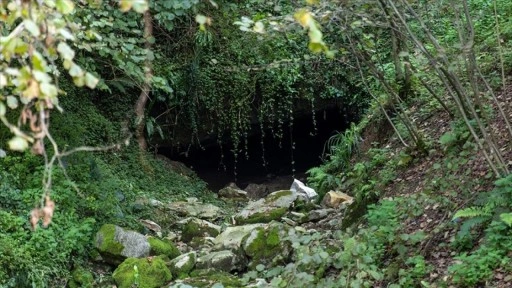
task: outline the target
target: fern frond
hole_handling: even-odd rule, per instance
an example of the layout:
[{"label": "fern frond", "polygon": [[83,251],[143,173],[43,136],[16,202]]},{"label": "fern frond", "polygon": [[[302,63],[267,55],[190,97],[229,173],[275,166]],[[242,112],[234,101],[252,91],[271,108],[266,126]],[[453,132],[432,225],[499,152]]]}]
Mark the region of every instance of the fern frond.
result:
[{"label": "fern frond", "polygon": [[490,211],[489,207],[470,207],[457,211],[453,217],[453,219],[462,218],[467,218],[480,217],[485,216],[489,217],[493,214]]}]

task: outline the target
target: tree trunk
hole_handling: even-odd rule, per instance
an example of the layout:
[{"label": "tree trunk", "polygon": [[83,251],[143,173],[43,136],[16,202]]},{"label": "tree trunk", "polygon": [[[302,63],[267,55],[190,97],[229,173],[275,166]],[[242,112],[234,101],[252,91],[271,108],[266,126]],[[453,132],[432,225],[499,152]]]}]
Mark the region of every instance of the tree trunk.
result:
[{"label": "tree trunk", "polygon": [[[145,129],[145,108],[149,95],[151,89],[152,67],[151,62],[148,57],[146,60],[144,69],[145,75],[144,82],[142,86],[141,92],[137,101],[135,105],[136,123],[135,132],[135,136],[141,151],[146,151],[147,147],[147,142],[145,138],[144,127]],[[150,37],[152,37],[152,32],[153,28],[151,15],[148,9],[144,14],[144,34],[146,54],[150,52],[151,46],[152,41],[150,41]]]}]

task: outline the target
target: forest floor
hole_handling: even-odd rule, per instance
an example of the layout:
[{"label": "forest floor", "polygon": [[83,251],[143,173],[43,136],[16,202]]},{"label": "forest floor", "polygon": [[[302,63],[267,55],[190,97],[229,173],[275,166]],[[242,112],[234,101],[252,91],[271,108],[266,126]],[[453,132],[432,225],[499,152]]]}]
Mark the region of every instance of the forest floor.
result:
[{"label": "forest floor", "polygon": [[[424,232],[429,236],[422,242],[419,252],[434,269],[430,272],[428,282],[433,283],[444,282],[449,279],[448,267],[456,262],[455,257],[457,248],[452,245],[460,228],[452,218],[454,213],[458,210],[472,206],[480,193],[490,191],[494,188],[492,171],[487,164],[482,152],[466,153],[461,149],[453,153],[435,142],[435,150],[431,150],[427,157],[422,157],[405,168],[397,170],[397,178],[384,188],[383,198],[406,197],[426,191],[436,194],[438,201],[434,201],[425,207],[422,215],[414,217],[409,217],[403,225],[403,230],[410,234],[420,231]],[[500,150],[509,167],[512,163],[512,146],[509,140],[509,133],[506,122],[499,114],[498,108],[495,103],[492,107],[494,117],[489,122]],[[438,139],[454,127],[447,112],[443,111],[430,116],[418,125],[423,134],[434,140]],[[494,271],[493,279],[485,284],[485,287],[512,287],[512,278],[501,267]],[[512,85],[508,85],[505,91],[501,91],[497,96],[502,109],[507,117],[512,118]],[[384,145],[392,150],[398,155],[405,147],[394,137]],[[477,234],[474,249],[482,242],[483,230],[472,232]],[[443,179],[455,182],[443,184],[437,183]],[[449,169],[439,168],[438,163],[443,166],[453,164]]]}]

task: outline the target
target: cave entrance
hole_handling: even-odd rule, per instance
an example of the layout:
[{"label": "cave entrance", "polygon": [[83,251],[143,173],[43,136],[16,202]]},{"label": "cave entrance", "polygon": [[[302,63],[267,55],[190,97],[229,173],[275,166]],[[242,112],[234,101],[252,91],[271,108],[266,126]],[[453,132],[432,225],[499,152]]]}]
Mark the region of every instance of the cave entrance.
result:
[{"label": "cave entrance", "polygon": [[264,156],[262,146],[262,136],[259,128],[255,127],[248,138],[247,151],[242,151],[237,158],[235,175],[235,158],[231,151],[233,145],[227,141],[221,146],[217,144],[210,144],[206,146],[190,148],[186,154],[173,152],[170,148],[160,147],[159,153],[172,159],[183,163],[194,170],[200,178],[207,182],[210,189],[215,192],[224,187],[230,182],[234,182],[243,189],[250,183],[261,184],[279,179],[282,183],[274,187],[282,189],[288,189],[292,182],[294,177],[305,181],[307,170],[321,164],[325,144],[330,137],[345,130],[354,119],[353,115],[348,116],[346,109],[336,107],[315,112],[316,128],[313,123],[311,114],[298,117],[294,120],[291,130],[289,123],[285,123],[283,130],[283,137],[279,139],[273,136],[271,129],[264,130]]}]

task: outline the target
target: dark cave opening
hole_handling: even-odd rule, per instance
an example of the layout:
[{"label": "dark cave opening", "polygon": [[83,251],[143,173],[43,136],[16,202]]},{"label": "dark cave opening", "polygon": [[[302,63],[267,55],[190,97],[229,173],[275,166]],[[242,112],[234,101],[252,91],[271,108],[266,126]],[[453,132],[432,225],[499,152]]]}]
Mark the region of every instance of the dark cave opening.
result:
[{"label": "dark cave opening", "polygon": [[[313,122],[312,114],[296,117],[291,128],[289,123],[284,123],[283,130],[283,137],[279,139],[273,135],[271,129],[265,129],[263,138],[264,148],[262,150],[262,133],[257,125],[247,139],[247,150],[242,149],[237,158],[235,175],[235,158],[232,152],[232,144],[228,140],[221,146],[215,144],[199,147],[191,147],[187,153],[178,153],[169,147],[160,147],[157,152],[173,160],[182,162],[196,172],[198,176],[208,183],[208,187],[214,192],[231,182],[235,182],[242,189],[250,183],[260,184],[272,178],[286,176],[290,185],[293,181],[292,176],[305,180],[305,171],[322,163],[321,159],[326,141],[332,136],[343,131],[353,122],[357,120],[351,113],[342,107],[338,106],[315,112],[316,126]],[[240,146],[245,147],[243,141]]]}]

